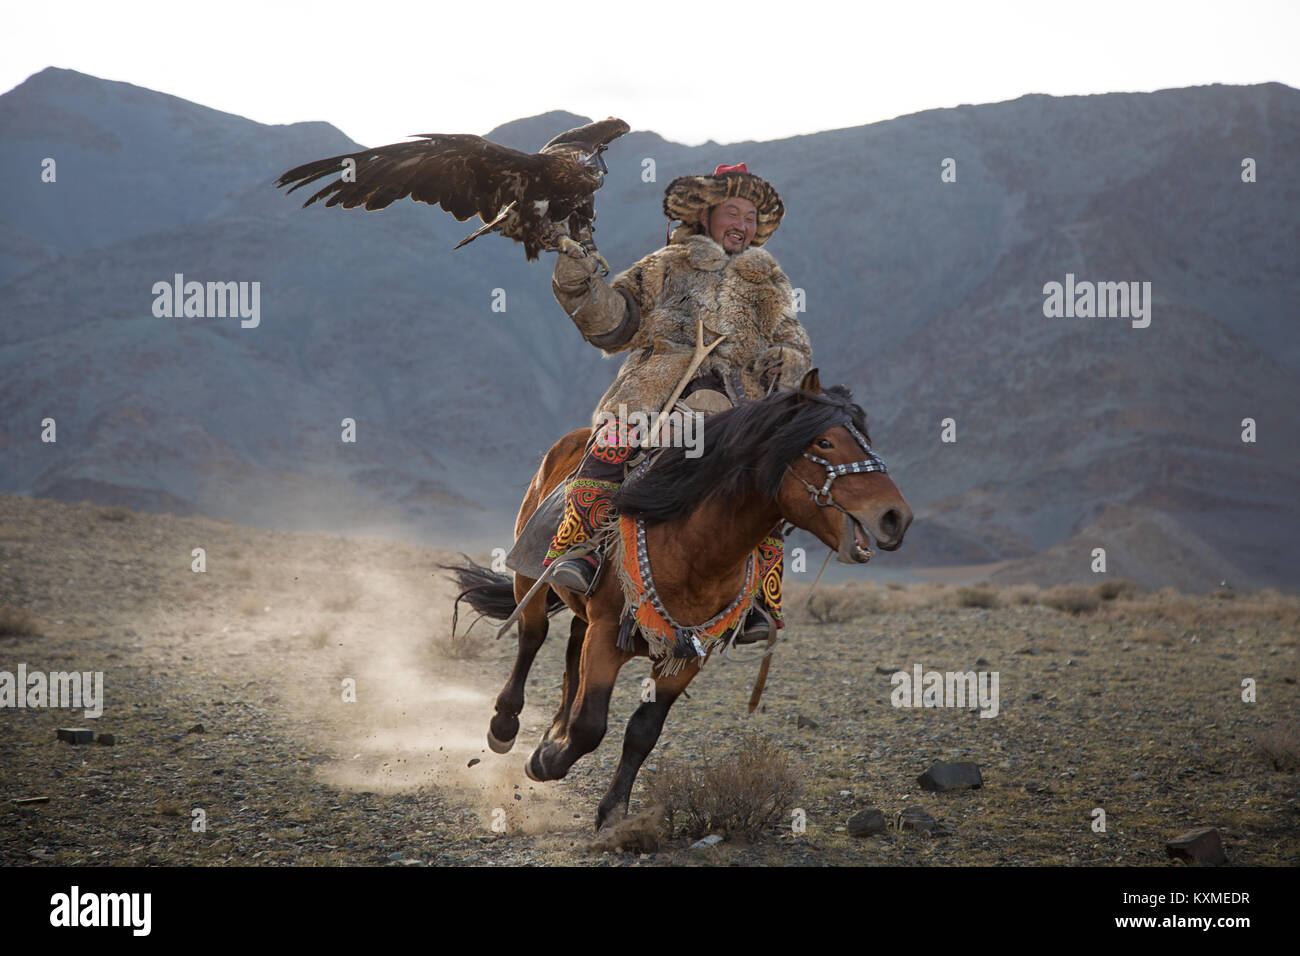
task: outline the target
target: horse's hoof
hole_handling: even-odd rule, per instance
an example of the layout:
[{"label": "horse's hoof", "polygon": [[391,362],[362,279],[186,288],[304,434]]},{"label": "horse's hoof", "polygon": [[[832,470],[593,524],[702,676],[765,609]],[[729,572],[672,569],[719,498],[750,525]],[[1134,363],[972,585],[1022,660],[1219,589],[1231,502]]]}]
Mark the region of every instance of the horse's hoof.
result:
[{"label": "horse's hoof", "polygon": [[545,782],[547,778],[542,775],[543,771],[540,762],[540,747],[533,752],[528,760],[525,764],[525,772],[527,777],[532,780],[539,782]]},{"label": "horse's hoof", "polygon": [[613,828],[627,816],[627,808],[620,803],[608,808],[603,805],[599,807],[596,819],[596,830],[598,835],[608,828]]},{"label": "horse's hoof", "polygon": [[489,729],[487,736],[487,740],[489,747],[494,753],[501,754],[507,754],[513,747],[517,737],[513,737],[506,741],[498,740]]}]

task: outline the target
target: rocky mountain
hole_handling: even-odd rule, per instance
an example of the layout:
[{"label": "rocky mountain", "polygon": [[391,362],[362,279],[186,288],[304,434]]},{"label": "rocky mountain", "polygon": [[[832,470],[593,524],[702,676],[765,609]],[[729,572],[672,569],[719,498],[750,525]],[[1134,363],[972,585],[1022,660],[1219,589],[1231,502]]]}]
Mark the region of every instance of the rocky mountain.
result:
[{"label": "rocky mountain", "polygon": [[[612,171],[598,197],[598,244],[617,271],[663,243],[662,188],[675,176],[742,160],[780,189],[789,213],[769,247],[807,298],[806,321],[824,382],[845,382],[868,410],[874,442],[918,514],[903,551],[882,558],[891,566],[1008,562],[999,578],[1092,580],[1091,549],[1107,547],[1109,573],[1196,590],[1232,576],[1242,585],[1300,586],[1296,373],[1300,370],[1300,91],[1270,84],[1062,98],[1030,96],[771,142],[684,147],[642,130],[620,138],[606,156]],[[543,450],[565,430],[583,424],[617,368],[584,343],[550,295],[550,256],[527,264],[518,248],[491,236],[450,252],[475,225],[410,202],[377,213],[309,208],[271,188],[289,166],[360,147],[324,122],[269,127],[139,87],[49,68],[0,98],[0,491],[222,517],[273,527],[396,534],[455,547],[508,546],[516,503]],[[258,282],[258,320],[155,317],[156,282]],[[1134,282],[1150,324],[1141,319],[1047,316],[1045,284]],[[478,133],[529,150],[586,118],[557,111]],[[412,129],[438,129],[436,116],[412,117]],[[344,418],[355,421],[356,442],[341,442]],[[54,419],[57,442],[41,441],[44,419]],[[1242,442],[1243,418],[1255,421],[1256,442]],[[44,159],[55,160],[55,181],[42,181]]]}]

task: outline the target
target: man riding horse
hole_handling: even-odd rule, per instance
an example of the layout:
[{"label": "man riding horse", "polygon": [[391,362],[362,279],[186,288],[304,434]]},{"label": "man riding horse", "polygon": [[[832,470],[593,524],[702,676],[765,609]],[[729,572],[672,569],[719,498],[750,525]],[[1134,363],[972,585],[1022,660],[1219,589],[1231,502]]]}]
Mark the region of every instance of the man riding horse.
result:
[{"label": "man riding horse", "polygon": [[[797,385],[811,366],[811,341],[797,318],[792,287],[774,257],[761,247],[779,226],[785,209],[776,189],[742,165],[717,167],[712,175],[678,177],[667,187],[662,207],[670,222],[681,221],[663,248],[642,258],[607,285],[598,275],[595,255],[558,255],[553,278],[553,294],[587,340],[610,356],[629,349],[631,353],[593,415],[594,431],[581,467],[566,485],[563,517],[544,564],[556,563],[551,580],[578,593],[589,593],[600,566],[595,554],[564,557],[567,551],[593,537],[614,514],[611,503],[630,460],[649,438],[627,422],[639,411],[653,423],[697,357],[697,322],[702,320],[706,336],[717,342],[680,394],[686,410],[705,415]],[[761,547],[765,615],[756,604],[737,643],[749,643],[769,637],[771,625],[781,627],[780,600],[783,545],[779,525]]]}]

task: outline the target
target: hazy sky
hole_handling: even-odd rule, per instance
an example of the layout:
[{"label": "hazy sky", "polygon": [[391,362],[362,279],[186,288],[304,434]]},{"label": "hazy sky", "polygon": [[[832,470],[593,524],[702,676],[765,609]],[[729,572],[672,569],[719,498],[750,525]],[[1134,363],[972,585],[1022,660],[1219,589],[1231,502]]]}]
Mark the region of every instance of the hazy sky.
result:
[{"label": "hazy sky", "polygon": [[140,85],[269,124],[324,119],[365,145],[381,145],[420,132],[485,132],[502,122],[559,108],[598,118],[611,114],[680,142],[766,140],[862,124],[931,108],[1007,100],[1026,93],[1073,94],[1278,81],[1300,88],[1300,0],[1270,2],[1105,0],[1009,2],[779,2],[573,1],[335,2],[229,1],[218,3],[58,0],[7,4],[0,47],[0,89],[7,90],[50,65]]}]

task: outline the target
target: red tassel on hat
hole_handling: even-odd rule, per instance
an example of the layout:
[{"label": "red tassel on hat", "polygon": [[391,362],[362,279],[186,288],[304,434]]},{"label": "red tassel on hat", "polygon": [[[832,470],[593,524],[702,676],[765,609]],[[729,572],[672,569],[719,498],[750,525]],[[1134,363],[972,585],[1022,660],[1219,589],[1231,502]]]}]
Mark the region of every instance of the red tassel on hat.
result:
[{"label": "red tassel on hat", "polygon": [[731,172],[738,172],[748,174],[746,164],[742,163],[735,165],[718,165],[713,174],[716,176]]}]

